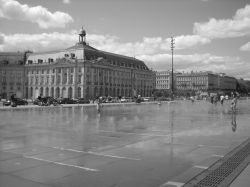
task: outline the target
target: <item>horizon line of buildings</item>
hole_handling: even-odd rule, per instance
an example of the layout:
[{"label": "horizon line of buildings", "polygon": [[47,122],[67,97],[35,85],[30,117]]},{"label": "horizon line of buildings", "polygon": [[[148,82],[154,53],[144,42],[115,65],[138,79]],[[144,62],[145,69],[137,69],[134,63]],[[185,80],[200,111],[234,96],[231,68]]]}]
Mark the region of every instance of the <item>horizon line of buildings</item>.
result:
[{"label": "horizon line of buildings", "polygon": [[[156,72],[156,89],[171,92],[173,90],[175,95],[191,95],[205,93],[209,94],[212,93],[228,94],[237,91],[246,94],[250,94],[250,80],[238,79],[232,76],[229,76],[224,73],[215,73],[211,71],[206,71],[194,72],[194,71],[182,73],[180,72],[174,72],[172,76],[172,72],[170,70],[166,71],[160,71]],[[173,88],[172,87],[172,78],[173,76],[173,84]]]},{"label": "horizon line of buildings", "polygon": [[[135,58],[121,55],[99,50],[92,47],[86,43],[86,32],[82,29],[79,34],[79,42],[71,47],[63,50],[35,53],[29,52],[0,52],[0,98],[9,98],[13,93],[22,98],[33,99],[39,96],[49,96],[57,98],[61,97],[66,98],[81,98],[92,99],[98,96],[104,96],[119,97],[117,96],[132,97],[138,95],[145,97],[151,97],[156,90],[162,90],[171,91],[172,85],[171,71],[161,71],[157,72],[150,70],[144,62]],[[235,78],[222,73],[218,74],[211,72],[196,72],[184,73],[174,72],[174,78],[173,82],[174,94],[181,95],[205,92],[209,93],[222,91],[227,92],[235,91],[240,89],[245,92],[250,93],[250,81]]]}]

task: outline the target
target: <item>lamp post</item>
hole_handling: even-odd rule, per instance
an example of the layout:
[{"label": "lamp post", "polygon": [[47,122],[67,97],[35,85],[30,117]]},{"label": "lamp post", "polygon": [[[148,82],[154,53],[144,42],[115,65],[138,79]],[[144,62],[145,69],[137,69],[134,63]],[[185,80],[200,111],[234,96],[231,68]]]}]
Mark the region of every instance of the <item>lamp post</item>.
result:
[{"label": "lamp post", "polygon": [[172,53],[172,75],[171,73],[172,79],[172,84],[171,82],[172,86],[171,84],[172,99],[174,99],[174,79],[173,64],[173,52],[174,48],[175,40],[172,36],[171,39],[171,48],[170,46]]},{"label": "lamp post", "polygon": [[[83,70],[84,68],[83,77],[83,89],[84,89],[86,81],[85,80],[86,77],[85,72],[86,74],[85,65],[85,56],[84,47],[86,44],[86,32],[83,28],[82,26],[82,30],[81,28],[79,35],[78,33],[79,37],[79,44],[82,45],[83,49]],[[86,94],[85,92],[84,97],[85,99]],[[82,97],[78,95],[78,94],[77,92],[78,97]],[[78,93],[78,89],[77,87],[77,91]],[[78,83],[79,80],[77,80]],[[78,69],[77,72],[79,71]],[[76,78],[78,79],[78,77]],[[78,64],[77,65],[78,67]]]}]

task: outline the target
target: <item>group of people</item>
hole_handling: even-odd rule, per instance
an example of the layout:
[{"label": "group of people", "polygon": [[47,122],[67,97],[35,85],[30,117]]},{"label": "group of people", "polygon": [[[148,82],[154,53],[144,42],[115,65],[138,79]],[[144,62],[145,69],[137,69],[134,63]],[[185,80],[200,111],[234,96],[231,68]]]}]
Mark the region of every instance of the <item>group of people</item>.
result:
[{"label": "group of people", "polygon": [[[223,105],[225,100],[229,99],[228,98],[228,96],[222,95],[213,95],[211,96],[210,97],[210,101],[211,103],[216,105],[218,101],[219,102],[220,102],[221,105]],[[239,94],[236,92],[232,92],[231,95],[231,108],[234,113],[236,111],[237,101],[239,97]],[[194,101],[191,98],[192,102]]]}]

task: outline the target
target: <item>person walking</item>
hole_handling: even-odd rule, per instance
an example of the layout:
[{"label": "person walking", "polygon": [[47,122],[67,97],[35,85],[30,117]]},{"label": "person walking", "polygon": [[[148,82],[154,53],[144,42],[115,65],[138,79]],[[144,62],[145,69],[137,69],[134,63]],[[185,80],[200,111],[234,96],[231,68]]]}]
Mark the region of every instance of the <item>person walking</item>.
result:
[{"label": "person walking", "polygon": [[225,95],[221,95],[220,97],[220,101],[221,105],[223,105],[225,97],[223,96]]},{"label": "person walking", "polygon": [[232,112],[236,112],[237,98],[237,97],[238,96],[234,95],[232,101],[231,102],[231,106]]},{"label": "person walking", "polygon": [[102,104],[100,103],[102,103],[102,99],[103,98],[99,97],[97,99],[97,112],[100,113],[101,111]]}]

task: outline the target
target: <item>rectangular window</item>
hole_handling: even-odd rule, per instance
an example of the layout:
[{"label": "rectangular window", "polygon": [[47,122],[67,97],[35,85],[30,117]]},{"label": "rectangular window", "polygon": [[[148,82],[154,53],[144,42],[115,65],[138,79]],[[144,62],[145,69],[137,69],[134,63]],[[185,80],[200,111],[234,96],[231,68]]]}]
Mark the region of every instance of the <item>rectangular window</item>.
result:
[{"label": "rectangular window", "polygon": [[38,64],[42,64],[43,62],[43,60],[42,59],[38,59]]},{"label": "rectangular window", "polygon": [[53,61],[52,57],[51,59],[50,57],[48,60],[49,63],[52,63]]}]

